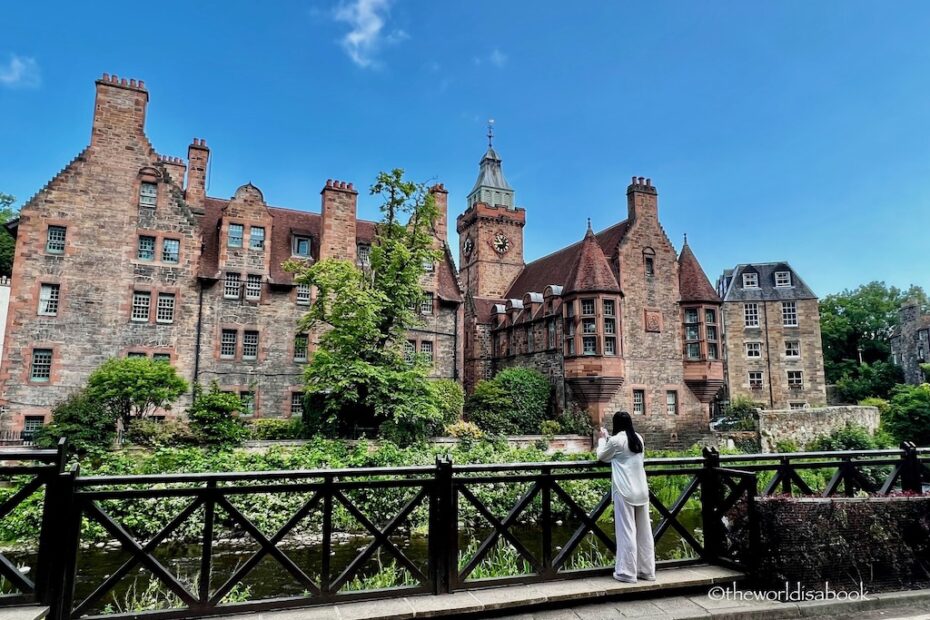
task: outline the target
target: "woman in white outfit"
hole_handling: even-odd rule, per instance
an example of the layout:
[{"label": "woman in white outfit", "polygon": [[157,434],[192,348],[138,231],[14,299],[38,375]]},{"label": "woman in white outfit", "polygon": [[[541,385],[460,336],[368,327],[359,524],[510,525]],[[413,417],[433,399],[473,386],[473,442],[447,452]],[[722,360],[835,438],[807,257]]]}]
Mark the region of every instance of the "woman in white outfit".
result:
[{"label": "woman in white outfit", "polygon": [[614,578],[620,581],[634,583],[639,579],[651,581],[655,579],[655,566],[654,545],[649,513],[649,495],[644,464],[644,447],[642,436],[634,431],[632,420],[628,412],[616,412],[613,417],[613,436],[609,436],[607,430],[601,426],[597,450],[598,459],[604,462],[610,462],[612,467],[612,489],[615,517],[615,531],[617,548]]}]

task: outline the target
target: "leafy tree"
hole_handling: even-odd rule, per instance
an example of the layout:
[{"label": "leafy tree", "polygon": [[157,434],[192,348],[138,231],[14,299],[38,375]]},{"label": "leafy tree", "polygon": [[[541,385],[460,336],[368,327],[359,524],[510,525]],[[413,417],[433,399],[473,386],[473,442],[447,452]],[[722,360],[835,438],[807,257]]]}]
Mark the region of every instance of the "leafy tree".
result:
[{"label": "leafy tree", "polygon": [[405,180],[401,168],[379,174],[370,192],[383,200],[381,207],[382,218],[376,229],[368,266],[364,270],[348,260],[326,259],[309,266],[299,261],[288,261],[284,266],[294,274],[295,281],[316,288],[315,299],[300,323],[302,330],[320,330],[319,344],[304,373],[310,414],[304,417],[312,431],[334,434],[354,434],[365,428],[379,428],[395,437],[423,436],[435,424],[442,421],[436,392],[429,386],[427,365],[420,359],[406,360],[403,349],[406,330],[421,324],[415,311],[423,297],[420,281],[425,265],[442,257],[433,247],[432,230],[438,213],[433,197],[424,185]]},{"label": "leafy tree", "polygon": [[16,200],[14,196],[0,192],[0,275],[11,276],[15,247],[15,240],[4,225],[8,222],[18,217],[18,212],[13,206]]},{"label": "leafy tree", "polygon": [[457,382],[449,379],[440,379],[432,382],[431,385],[436,395],[437,401],[439,405],[441,422],[436,428],[432,430],[432,434],[437,434],[443,430],[446,426],[456,423],[461,419],[465,400],[464,392],[461,385]]},{"label": "leafy tree", "polygon": [[845,372],[836,383],[837,393],[843,402],[854,403],[870,397],[884,399],[888,398],[895,386],[904,381],[903,370],[899,367],[889,362],[877,361],[870,364],[865,362],[854,370]]},{"label": "leafy tree", "polygon": [[510,409],[514,418],[514,423],[521,433],[538,433],[542,423],[546,418],[551,406],[552,387],[545,375],[533,369],[527,368],[509,368],[501,371],[494,377],[493,381],[500,385],[514,403]]},{"label": "leafy tree", "polygon": [[199,385],[195,385],[193,402],[187,412],[191,432],[198,443],[214,446],[233,446],[241,443],[249,436],[249,431],[244,423],[235,414],[244,408],[240,397],[234,394],[221,392],[215,380],[206,394]]},{"label": "leafy tree", "polygon": [[512,398],[502,386],[493,380],[485,380],[478,382],[473,392],[466,401],[464,410],[465,418],[476,425],[487,434],[498,436],[518,433],[519,429],[512,414],[514,406]]},{"label": "leafy tree", "polygon": [[863,362],[870,363],[889,360],[891,335],[898,322],[898,312],[903,302],[910,298],[916,298],[924,309],[930,307],[926,293],[917,285],[904,290],[875,281],[841,293],[829,295],[820,301],[820,309],[826,379],[830,383],[836,383],[845,375],[857,376],[860,347]]},{"label": "leafy tree", "polygon": [[920,385],[900,385],[894,391],[889,403],[888,410],[883,421],[886,429],[900,441],[912,441],[921,446],[930,446],[930,384],[925,383]]},{"label": "leafy tree", "polygon": [[87,452],[111,447],[115,439],[115,425],[112,416],[97,402],[82,391],[71,395],[52,409],[52,422],[38,430],[35,442],[42,447],[54,447],[60,437],[66,437],[70,448],[82,454]]},{"label": "leafy tree", "polygon": [[101,406],[108,414],[113,423],[120,421],[123,429],[128,429],[130,421],[134,418],[145,418],[159,409],[170,409],[172,403],[188,390],[188,384],[184,379],[178,376],[175,369],[169,364],[147,358],[114,358],[107,361],[90,374],[86,389],[87,397]]}]

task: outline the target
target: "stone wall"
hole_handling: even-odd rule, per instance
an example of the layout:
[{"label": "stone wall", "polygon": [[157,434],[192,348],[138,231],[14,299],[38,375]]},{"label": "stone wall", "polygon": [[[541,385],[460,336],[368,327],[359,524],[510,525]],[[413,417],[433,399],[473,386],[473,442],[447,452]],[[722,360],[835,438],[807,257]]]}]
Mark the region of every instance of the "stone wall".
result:
[{"label": "stone wall", "polygon": [[873,435],[879,428],[879,411],[876,407],[854,406],[844,406],[813,408],[800,410],[773,410],[761,411],[759,415],[759,430],[761,450],[765,452],[774,452],[778,441],[792,441],[801,449],[818,437],[828,434],[849,424],[853,424],[865,427]]}]

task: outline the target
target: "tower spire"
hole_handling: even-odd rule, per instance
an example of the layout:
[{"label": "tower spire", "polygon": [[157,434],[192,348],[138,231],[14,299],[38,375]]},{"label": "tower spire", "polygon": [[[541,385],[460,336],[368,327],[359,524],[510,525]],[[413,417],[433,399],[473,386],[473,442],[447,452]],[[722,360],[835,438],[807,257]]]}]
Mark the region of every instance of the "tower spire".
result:
[{"label": "tower spire", "polygon": [[495,122],[494,119],[489,119],[487,127],[488,127],[488,131],[487,135],[488,139],[488,147],[489,149],[493,148],[493,127]]}]

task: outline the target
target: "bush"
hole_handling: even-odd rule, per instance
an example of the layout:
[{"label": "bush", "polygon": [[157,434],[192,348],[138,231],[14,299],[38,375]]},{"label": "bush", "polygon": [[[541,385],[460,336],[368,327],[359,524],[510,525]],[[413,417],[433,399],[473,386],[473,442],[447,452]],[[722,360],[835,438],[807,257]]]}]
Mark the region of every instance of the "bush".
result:
[{"label": "bush", "polygon": [[444,430],[448,436],[460,439],[466,439],[477,440],[482,438],[484,434],[478,426],[471,422],[460,420],[446,426]]},{"label": "bush", "polygon": [[147,358],[114,358],[108,360],[91,373],[87,381],[86,394],[107,411],[114,423],[118,420],[122,420],[123,428],[127,429],[132,420],[149,416],[159,409],[170,409],[172,403],[188,390],[188,383],[176,373],[176,369],[169,364]]},{"label": "bush", "polygon": [[461,419],[465,400],[464,392],[461,386],[458,382],[448,379],[441,379],[430,382],[437,399],[440,412],[441,422],[433,429],[431,434],[437,434],[442,431],[445,427]]},{"label": "bush", "polygon": [[535,370],[527,368],[508,368],[498,373],[493,379],[508,395],[513,402],[513,408],[511,409],[512,421],[520,433],[533,433],[537,431],[549,412],[551,404],[552,387],[545,375]]},{"label": "bush", "polygon": [[82,391],[70,396],[64,401],[55,406],[52,412],[52,422],[38,430],[35,443],[43,447],[54,447],[60,437],[68,438],[69,448],[79,453],[85,453],[92,450],[107,449],[112,447],[116,438],[115,422],[111,415],[97,402]]},{"label": "bush", "polygon": [[885,399],[874,397],[870,397],[864,399],[859,402],[859,405],[864,406],[871,406],[877,408],[882,419],[884,419],[889,409],[889,402]]},{"label": "bush", "polygon": [[556,419],[561,429],[561,433],[580,435],[592,435],[594,430],[594,425],[589,414],[583,410],[573,407],[562,412]]},{"label": "bush", "polygon": [[925,364],[920,364],[920,368],[923,373],[926,382],[930,382],[930,363],[923,363]]},{"label": "bush", "polygon": [[903,383],[904,378],[902,369],[891,363],[878,361],[871,364],[866,363],[845,372],[837,382],[836,387],[838,396],[845,402],[854,403],[870,397],[888,398],[897,384]]},{"label": "bush", "polygon": [[544,435],[546,438],[550,439],[561,432],[561,427],[558,421],[552,420],[544,420],[540,426],[540,434]]},{"label": "bush", "polygon": [[930,445],[930,384],[925,383],[919,386],[907,385],[900,385],[895,389],[889,402],[888,409],[883,418],[883,426],[899,441],[912,441],[921,446]]},{"label": "bush", "polygon": [[519,431],[514,421],[513,410],[514,404],[510,396],[496,381],[480,381],[476,386],[474,391],[465,403],[464,410],[465,419],[475,424],[484,432],[491,435],[502,435],[515,434]]},{"label": "bush", "polygon": [[821,451],[867,450],[886,447],[882,442],[882,437],[874,438],[864,426],[853,424],[848,424],[843,427],[835,430],[828,435],[820,436],[808,445],[808,450]]},{"label": "bush", "polygon": [[213,382],[209,392],[204,393],[199,386],[195,387],[193,403],[187,413],[191,431],[197,442],[210,446],[227,447],[241,444],[248,436],[248,430],[243,422],[236,415],[243,407],[241,399],[235,394],[221,392],[216,382]]},{"label": "bush", "polygon": [[798,452],[799,448],[797,444],[794,440],[788,439],[783,440],[779,440],[775,445],[775,453],[789,453]]},{"label": "bush", "polygon": [[749,397],[741,395],[738,395],[731,399],[727,406],[725,415],[737,418],[754,418],[759,406],[756,402]]},{"label": "bush", "polygon": [[285,440],[300,439],[302,435],[303,426],[300,418],[291,418],[287,419],[279,418],[260,418],[251,421],[248,425],[251,439],[262,440]]},{"label": "bush", "polygon": [[194,437],[188,425],[183,421],[171,419],[160,421],[145,418],[132,420],[124,437],[128,441],[136,445],[151,447],[180,446],[194,442]]}]

